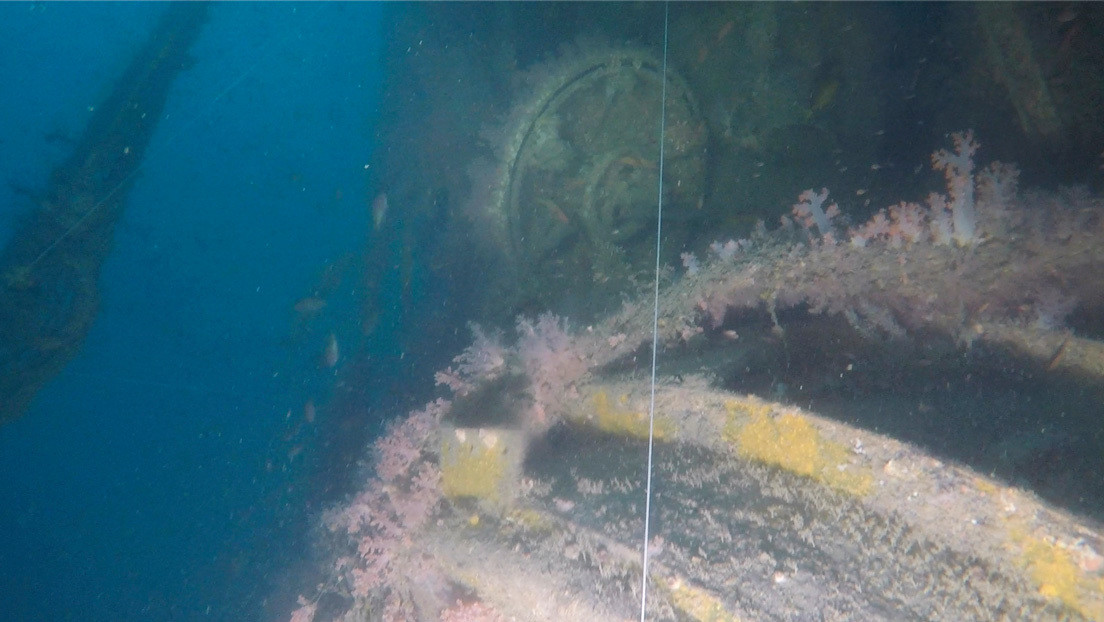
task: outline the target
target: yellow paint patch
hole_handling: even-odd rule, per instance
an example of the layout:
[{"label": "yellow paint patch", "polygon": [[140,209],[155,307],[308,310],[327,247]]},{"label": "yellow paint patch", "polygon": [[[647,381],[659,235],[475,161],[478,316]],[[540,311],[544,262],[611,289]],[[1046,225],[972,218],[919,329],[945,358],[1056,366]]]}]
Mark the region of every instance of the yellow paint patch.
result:
[{"label": "yellow paint patch", "polygon": [[1087,618],[1094,620],[1104,619],[1104,578],[1090,577],[1079,568],[1071,551],[1051,541],[1024,533],[1020,528],[1014,528],[1009,536],[1013,541],[1023,546],[1020,560],[1042,596],[1056,600]]},{"label": "yellow paint patch", "polygon": [[[591,423],[600,430],[620,436],[647,439],[649,435],[649,421],[647,413],[628,409],[629,397],[623,394],[619,399],[619,404],[613,405],[606,391],[598,391],[592,397],[593,409]],[[671,421],[665,417],[657,415],[654,424],[654,439],[663,440],[674,436],[675,428]]]},{"label": "yellow paint patch", "polygon": [[719,599],[702,589],[681,583],[681,581],[674,581],[668,586],[671,591],[671,600],[679,612],[695,622],[738,622],[737,618],[727,610]]},{"label": "yellow paint patch", "polygon": [[443,429],[440,456],[441,482],[442,494],[449,499],[474,498],[493,508],[501,509],[512,501],[518,475],[518,450],[510,441],[508,432],[482,429],[457,429],[450,432]]},{"label": "yellow paint patch", "polygon": [[525,529],[542,533],[552,533],[556,525],[547,516],[535,510],[527,508],[519,508],[511,512],[507,517],[509,521],[520,526]]},{"label": "yellow paint patch", "polygon": [[726,406],[729,415],[723,433],[723,438],[736,447],[740,456],[780,467],[785,470],[814,479],[840,491],[859,496],[869,493],[873,484],[873,477],[869,470],[852,464],[850,454],[845,446],[824,438],[807,418],[791,412],[772,418],[770,405],[755,399],[729,400]]}]

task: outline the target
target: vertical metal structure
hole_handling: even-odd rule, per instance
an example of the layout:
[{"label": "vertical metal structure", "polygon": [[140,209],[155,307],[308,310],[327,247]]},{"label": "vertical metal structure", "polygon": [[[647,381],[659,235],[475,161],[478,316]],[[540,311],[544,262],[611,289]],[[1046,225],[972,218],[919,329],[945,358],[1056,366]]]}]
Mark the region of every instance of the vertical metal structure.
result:
[{"label": "vertical metal structure", "polygon": [[98,276],[110,249],[114,227],[165,104],[170,87],[177,75],[188,66],[188,51],[207,20],[208,3],[172,3],[118,82],[110,96],[99,106],[69,159],[54,171],[36,209],[0,254],[0,424],[20,417],[35,394],[75,356],[94,321],[99,301]]}]

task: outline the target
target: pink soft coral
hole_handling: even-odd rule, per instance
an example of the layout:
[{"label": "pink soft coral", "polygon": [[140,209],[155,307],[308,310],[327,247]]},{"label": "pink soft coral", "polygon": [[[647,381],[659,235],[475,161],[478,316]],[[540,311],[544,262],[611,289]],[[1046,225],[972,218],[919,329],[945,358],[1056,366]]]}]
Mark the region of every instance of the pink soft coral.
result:
[{"label": "pink soft coral", "polygon": [[317,603],[311,603],[304,596],[299,596],[298,601],[300,607],[293,612],[289,622],[313,622],[317,607]]},{"label": "pink soft coral", "polygon": [[826,207],[822,207],[826,201],[829,193],[826,188],[822,188],[821,192],[817,193],[810,189],[806,190],[799,195],[799,202],[792,207],[792,212],[796,220],[808,231],[815,225],[821,237],[827,242],[831,243],[833,234],[830,222],[832,218],[839,214],[838,204],[832,203]]},{"label": "pink soft coral", "polygon": [[452,360],[457,368],[449,367],[435,374],[436,384],[448,386],[456,395],[465,395],[481,382],[496,378],[505,368],[508,351],[500,342],[501,336],[497,333],[487,334],[479,325],[472,323],[470,327],[474,338],[473,343]]},{"label": "pink soft coral", "polygon": [[549,312],[538,316],[536,323],[521,316],[517,322],[518,341],[517,352],[523,369],[530,380],[534,423],[542,426],[548,423],[548,411],[557,409],[565,398],[574,394],[574,385],[586,372],[588,367],[586,359],[576,347],[566,328],[566,322]]},{"label": "pink soft coral", "polygon": [[440,617],[440,622],[505,622],[506,618],[492,608],[480,602],[466,603],[457,602],[457,604],[443,612]]},{"label": "pink soft coral", "polygon": [[944,172],[946,178],[951,201],[950,206],[953,228],[953,239],[960,246],[972,244],[977,241],[976,232],[977,218],[974,200],[975,181],[973,176],[974,164],[973,157],[980,145],[974,140],[972,130],[951,134],[955,149],[954,154],[942,148],[932,154],[933,167]]},{"label": "pink soft coral", "polygon": [[385,584],[392,575],[396,561],[403,556],[409,534],[424,526],[434,511],[441,496],[439,485],[439,470],[435,462],[427,458],[425,453],[432,443],[436,423],[449,406],[447,401],[437,400],[390,427],[374,446],[376,477],[347,505],[326,515],[323,520],[330,531],[347,533],[356,545],[357,558],[343,557],[336,562],[335,571],[347,576],[353,595],[363,597]]}]

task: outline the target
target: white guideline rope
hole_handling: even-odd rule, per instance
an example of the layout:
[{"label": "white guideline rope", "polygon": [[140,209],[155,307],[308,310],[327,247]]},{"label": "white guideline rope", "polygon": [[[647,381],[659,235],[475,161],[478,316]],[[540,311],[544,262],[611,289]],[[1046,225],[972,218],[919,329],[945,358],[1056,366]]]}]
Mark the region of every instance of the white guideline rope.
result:
[{"label": "white guideline rope", "polygon": [[642,566],[640,622],[645,622],[648,583],[650,524],[650,515],[652,492],[652,483],[657,354],[658,348],[659,290],[663,195],[664,149],[667,79],[669,4],[665,1],[663,49],[662,88],[659,145],[657,219],[655,249],[655,270],[654,281],[652,341],[647,464]]}]

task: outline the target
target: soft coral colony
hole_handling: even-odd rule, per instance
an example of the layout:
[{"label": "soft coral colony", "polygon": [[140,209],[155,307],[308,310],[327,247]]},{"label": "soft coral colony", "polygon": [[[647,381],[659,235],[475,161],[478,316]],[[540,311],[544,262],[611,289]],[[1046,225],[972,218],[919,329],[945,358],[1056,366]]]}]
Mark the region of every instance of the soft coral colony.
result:
[{"label": "soft coral colony", "polygon": [[[973,157],[979,147],[971,132],[953,134],[954,151],[938,150],[932,157],[933,165],[946,176],[948,194],[931,193],[925,206],[905,201],[876,212],[867,222],[844,230],[831,220],[839,211],[834,204],[824,208],[829,191],[805,191],[792,210],[796,221],[784,217],[782,230],[757,234],[752,250],[727,261],[712,261],[696,274],[688,274],[671,288],[667,296],[696,301],[697,310],[713,327],[720,327],[730,309],[765,308],[774,318],[778,310],[806,305],[810,312],[841,315],[863,334],[902,337],[918,329],[935,330],[962,342],[991,338],[1038,355],[1071,339],[1064,330],[1041,336],[1022,332],[1054,300],[1084,300],[1100,289],[1099,271],[1104,261],[1099,250],[1101,218],[1099,201],[1076,189],[1066,190],[1061,197],[1016,192],[1018,172],[1014,166],[994,162],[975,174]],[[700,319],[697,313],[675,311],[672,326],[679,326],[683,335]],[[1076,341],[1093,351],[1093,342]],[[1068,303],[1062,307],[1069,313],[1076,305]],[[845,236],[849,243],[836,242]]]},{"label": "soft coral colony", "polygon": [[[952,134],[953,150],[937,150],[931,164],[945,175],[947,194],[931,193],[923,205],[904,201],[877,212],[867,222],[845,229],[836,224],[841,212],[826,189],[804,191],[781,228],[771,232],[761,225],[750,240],[714,242],[710,259],[682,258],[690,270],[664,287],[658,309],[659,339],[668,347],[718,334],[734,308],[766,313],[779,333],[786,331],[778,311],[792,308],[841,316],[865,339],[906,339],[917,333],[940,334],[965,348],[982,339],[1057,366],[1104,376],[1104,349],[1098,341],[1079,338],[1064,328],[1054,309],[1066,313],[1104,289],[1104,256],[1100,239],[1104,224],[1104,204],[1074,189],[1059,196],[1016,192],[1017,170],[996,162],[975,173],[974,157],[979,147],[971,132]],[[451,400],[440,399],[396,424],[375,445],[376,474],[350,503],[327,514],[327,528],[349,541],[332,566],[332,578],[321,591],[341,594],[351,608],[380,605],[389,619],[456,619],[463,612],[475,619],[500,620],[489,604],[457,600],[461,592],[437,569],[420,563],[418,533],[458,507],[442,492],[441,439],[454,432],[470,452],[483,451],[493,463],[498,437],[465,438],[455,421],[457,408],[486,407],[488,386],[519,394],[509,405],[518,415],[498,425],[518,429],[526,443],[563,418],[587,376],[605,364],[629,359],[652,339],[653,313],[648,295],[584,330],[572,333],[564,320],[550,314],[516,321],[517,341],[506,345],[502,334],[473,327],[474,343],[454,359],[455,365],[437,374],[437,382],[451,390]],[[294,621],[312,620],[319,600],[302,598]]]},{"label": "soft coral colony", "polygon": [[[330,582],[314,600],[299,596],[299,607],[292,615],[293,622],[311,622],[317,615],[320,597],[327,592],[340,593],[353,600],[353,610],[374,605],[381,609],[385,620],[442,619],[492,622],[505,619],[484,603],[463,601],[464,591],[420,557],[415,541],[444,500],[487,490],[477,483],[448,484],[458,474],[473,478],[488,478],[507,447],[491,432],[482,431],[468,443],[465,431],[455,426],[455,402],[468,407],[484,398],[478,393],[500,379],[510,380],[522,393],[510,421],[496,422],[520,429],[524,438],[532,438],[551,427],[589,363],[568,332],[566,321],[552,314],[542,314],[534,321],[521,316],[516,322],[517,342],[503,346],[503,335],[471,325],[474,342],[453,360],[454,365],[436,373],[436,383],[450,390],[452,401],[440,398],[394,423],[372,446],[374,475],[349,503],[325,513],[324,526],[346,544],[332,565]],[[454,433],[461,443],[461,466],[445,460],[446,448],[456,441]]]},{"label": "soft coral colony", "polygon": [[[1014,197],[1019,172],[1014,166],[994,162],[975,177],[974,156],[980,145],[975,141],[972,130],[951,134],[955,151],[940,149],[932,154],[932,166],[945,174],[949,196],[934,192],[929,195],[927,209],[916,203],[904,201],[879,211],[867,222],[848,231],[848,239],[852,246],[862,248],[872,241],[882,241],[894,247],[928,241],[938,245],[968,246],[981,241],[978,229],[978,207],[984,212],[994,211],[1003,207]],[[835,232],[829,221],[841,213],[835,202],[823,209],[828,195],[827,188],[818,193],[810,189],[802,193],[792,210],[795,220],[805,229],[811,231],[814,224],[821,239],[828,244],[835,243]],[[994,221],[998,216],[990,214]]]}]

